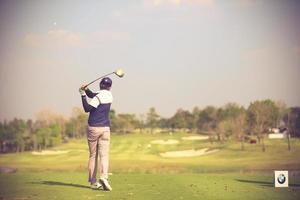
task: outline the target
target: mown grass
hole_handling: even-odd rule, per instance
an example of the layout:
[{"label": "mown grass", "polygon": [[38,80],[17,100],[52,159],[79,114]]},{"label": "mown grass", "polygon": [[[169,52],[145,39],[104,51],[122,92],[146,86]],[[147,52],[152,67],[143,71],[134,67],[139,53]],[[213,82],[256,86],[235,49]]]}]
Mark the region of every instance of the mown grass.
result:
[{"label": "mown grass", "polygon": [[212,199],[216,200],[221,199],[248,199],[246,200],[259,199],[263,200],[268,199],[278,200],[281,199],[298,199],[300,194],[300,181],[292,178],[290,188],[273,188],[272,176],[258,175],[251,175],[232,173],[218,174],[220,173],[210,174],[138,174],[133,173],[127,174],[115,174],[110,177],[111,184],[113,188],[113,192],[106,192],[99,190],[91,190],[86,183],[87,174],[83,172],[19,172],[14,174],[0,174],[0,199],[75,199],[110,199],[119,200],[134,199],[145,200],[160,199],[169,200],[186,199],[193,200],[204,199],[208,200]]},{"label": "mown grass", "polygon": [[[298,199],[300,195],[300,177],[299,173],[300,167],[300,140],[292,139],[292,150],[288,152],[286,140],[266,140],[266,152],[262,152],[260,145],[245,144],[245,150],[241,151],[240,144],[233,141],[229,141],[223,144],[206,141],[184,141],[181,137],[190,135],[181,133],[171,135],[165,134],[150,135],[144,134],[116,135],[112,136],[110,156],[110,171],[114,174],[109,178],[113,188],[113,192],[95,191],[88,189],[87,172],[88,147],[85,139],[74,140],[51,149],[68,151],[68,153],[57,155],[34,155],[30,152],[0,155],[0,166],[5,166],[17,168],[18,172],[10,174],[0,174],[0,199],[144,199],[208,199]],[[220,149],[219,152],[203,156],[187,158],[163,158],[159,154],[166,151],[194,149],[202,148]],[[291,172],[290,180],[291,188],[273,188],[273,169],[287,170]],[[176,139],[181,143],[173,145],[165,145],[151,144],[151,141],[159,139]]]},{"label": "mown grass", "polygon": [[[170,173],[189,172],[225,172],[242,171],[283,169],[300,170],[300,141],[296,139],[292,139],[292,150],[288,152],[286,140],[266,140],[266,152],[262,152],[260,144],[245,144],[245,150],[241,152],[240,144],[233,141],[230,141],[223,144],[217,143],[212,144],[208,141],[188,141],[180,139],[188,134],[178,133],[173,135],[163,134],[155,135],[143,134],[115,135],[112,137],[110,154],[111,172],[140,172],[155,173],[159,172]],[[62,171],[67,170],[78,171],[86,169],[87,165],[88,151],[87,143],[85,139],[73,140],[66,144],[59,145],[51,150],[68,150],[68,153],[59,155],[33,155],[29,152],[14,154],[5,154],[0,156],[0,166],[6,166],[15,167],[22,171],[41,170],[55,170]],[[185,158],[163,158],[158,154],[166,151],[207,148],[206,147],[213,149],[220,149],[219,152],[199,157]],[[151,144],[151,141],[156,139],[175,139],[181,142],[179,144],[171,145],[167,145]]]}]

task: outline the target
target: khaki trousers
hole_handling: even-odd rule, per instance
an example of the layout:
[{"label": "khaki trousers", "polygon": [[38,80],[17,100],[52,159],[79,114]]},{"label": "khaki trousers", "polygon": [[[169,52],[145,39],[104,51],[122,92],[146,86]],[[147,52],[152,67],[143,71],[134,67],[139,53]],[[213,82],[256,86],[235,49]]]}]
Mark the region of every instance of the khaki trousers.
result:
[{"label": "khaki trousers", "polygon": [[[90,127],[89,125],[87,133],[87,137],[89,149],[89,159],[88,164],[89,178],[89,182],[93,184],[97,181],[97,171],[99,170],[100,174],[100,178],[108,178],[109,156],[110,133],[110,128],[108,127]],[[100,159],[100,164],[98,169],[98,155]]]}]

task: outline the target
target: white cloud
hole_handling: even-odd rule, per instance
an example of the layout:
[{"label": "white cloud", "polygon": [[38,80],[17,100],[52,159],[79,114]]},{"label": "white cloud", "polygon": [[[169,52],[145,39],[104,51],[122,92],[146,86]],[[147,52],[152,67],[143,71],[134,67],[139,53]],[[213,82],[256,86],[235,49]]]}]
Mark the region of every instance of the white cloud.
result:
[{"label": "white cloud", "polygon": [[[300,56],[300,47],[298,46],[291,48],[293,47],[286,47],[270,46],[267,46],[263,47],[250,50],[244,53],[242,56],[243,61],[254,64],[263,64],[267,66],[278,65],[280,65],[280,63],[286,63],[291,62],[298,56]],[[281,66],[284,67],[284,66],[285,65]]]},{"label": "white cloud", "polygon": [[122,15],[121,11],[117,10],[115,10],[112,12],[112,16],[115,17],[121,17]]},{"label": "white cloud", "polygon": [[44,47],[49,48],[53,47],[62,48],[77,47],[81,47],[84,45],[83,40],[81,34],[65,30],[51,30],[46,33],[47,34],[31,33],[25,35],[24,40],[25,44],[34,47]]},{"label": "white cloud", "polygon": [[101,43],[114,42],[127,41],[130,39],[130,35],[128,32],[120,31],[112,31],[109,30],[105,31],[100,31],[91,33],[87,38],[90,44],[93,43]]},{"label": "white cloud", "polygon": [[166,6],[176,6],[187,5],[204,6],[213,6],[215,4],[215,0],[145,0],[144,4],[147,6],[155,7]]},{"label": "white cloud", "polygon": [[239,6],[246,8],[254,6],[257,2],[257,0],[240,0],[237,2]]},{"label": "white cloud", "polygon": [[24,41],[25,45],[32,47],[39,48],[57,49],[74,48],[79,48],[95,46],[95,45],[109,43],[113,42],[128,41],[130,38],[130,34],[127,32],[107,30],[88,33],[83,34],[83,33],[74,32],[66,30],[51,30],[46,33],[42,34],[43,33],[29,33],[24,36]]},{"label": "white cloud", "polygon": [[33,33],[29,33],[24,37],[24,41],[27,45],[35,47],[58,47],[62,48],[69,47],[80,47],[83,45],[82,36],[78,33],[73,32],[65,30],[50,30],[45,34]]}]

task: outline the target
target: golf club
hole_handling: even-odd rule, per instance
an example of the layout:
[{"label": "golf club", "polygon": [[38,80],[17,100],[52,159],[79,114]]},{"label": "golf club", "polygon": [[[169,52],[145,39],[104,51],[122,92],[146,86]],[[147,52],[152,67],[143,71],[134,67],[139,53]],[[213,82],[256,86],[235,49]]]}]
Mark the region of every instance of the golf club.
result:
[{"label": "golf club", "polygon": [[117,69],[116,71],[109,73],[98,78],[92,81],[83,87],[84,88],[88,87],[90,85],[96,81],[100,79],[110,75],[113,74],[114,74],[121,78],[124,76],[124,71],[121,69]]}]

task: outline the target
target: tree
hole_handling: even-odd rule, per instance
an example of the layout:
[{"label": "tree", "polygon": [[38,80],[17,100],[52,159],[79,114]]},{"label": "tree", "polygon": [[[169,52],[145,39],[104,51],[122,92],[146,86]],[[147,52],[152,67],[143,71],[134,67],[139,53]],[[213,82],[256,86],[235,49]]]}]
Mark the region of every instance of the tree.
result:
[{"label": "tree", "polygon": [[215,130],[217,126],[217,109],[214,107],[212,106],[208,106],[200,112],[198,116],[197,125],[198,130],[203,131],[209,132],[210,138],[211,144],[213,140],[213,135]]},{"label": "tree", "polygon": [[291,135],[291,136],[296,137],[300,137],[300,107],[290,107],[288,113],[288,129]]},{"label": "tree", "polygon": [[146,118],[147,123],[147,127],[151,128],[150,129],[151,134],[153,133],[153,129],[157,126],[157,121],[158,123],[159,116],[156,112],[155,108],[153,107],[151,107],[148,112],[147,115],[147,120]]},{"label": "tree", "polygon": [[171,120],[170,119],[161,117],[158,121],[157,124],[158,127],[162,129],[166,129],[171,128],[171,121],[170,123]]},{"label": "tree", "polygon": [[51,147],[55,146],[59,144],[61,144],[62,138],[63,134],[62,136],[61,126],[58,124],[52,124],[54,125],[50,125],[49,127],[51,130],[49,141],[49,146]]},{"label": "tree", "polygon": [[143,114],[139,114],[137,118],[137,127],[135,128],[138,128],[140,133],[142,133],[142,132],[145,127],[145,115]]},{"label": "tree", "polygon": [[110,124],[110,128],[112,132],[116,131],[117,127],[117,118],[116,111],[112,109],[111,109],[109,113]]},{"label": "tree", "polygon": [[226,119],[223,120],[218,123],[216,133],[217,131],[217,136],[218,142],[219,140],[222,144],[225,139],[225,137],[228,137],[228,135],[231,135],[232,130],[231,126],[232,124],[230,120]]},{"label": "tree", "polygon": [[215,107],[211,106],[208,106],[200,112],[198,116],[197,127],[199,130],[206,131],[210,131],[215,129],[216,128],[217,116],[217,109]]},{"label": "tree", "polygon": [[289,118],[290,116],[289,109],[288,109],[286,104],[282,101],[277,101],[275,103],[278,109],[279,115],[277,125],[278,129],[279,128],[287,129],[286,133],[288,145],[288,149],[289,151],[291,150],[290,135],[289,125],[290,121]]},{"label": "tree", "polygon": [[36,134],[37,138],[38,149],[41,150],[46,148],[50,146],[50,142],[51,130],[49,127],[44,127],[46,128],[40,128],[37,132]]},{"label": "tree", "polygon": [[[42,110],[36,114],[37,116],[37,120],[40,125],[40,127],[46,127],[55,124],[59,126],[61,131],[60,133],[63,139],[64,135],[65,137],[66,127],[66,118],[63,114],[55,112],[54,112],[50,110],[44,109],[46,110]],[[77,111],[75,111],[79,113],[81,112]]]},{"label": "tree", "polygon": [[118,114],[117,121],[117,129],[119,130],[123,133],[127,133],[132,132],[137,126],[138,128],[138,121],[135,116],[134,114]]},{"label": "tree", "polygon": [[80,138],[86,135],[87,125],[87,123],[88,117],[86,113],[84,113],[82,109],[77,107],[74,107],[72,111],[72,115],[71,119],[73,128],[73,137]]},{"label": "tree", "polygon": [[278,109],[273,101],[269,100],[256,101],[250,104],[249,108],[248,109],[248,121],[251,125],[251,129],[257,136],[260,143],[261,140],[262,144],[262,149],[263,153],[265,151],[264,136],[268,129],[268,128],[276,126],[278,121],[279,113]]},{"label": "tree", "polygon": [[234,119],[234,126],[233,132],[240,141],[241,143],[241,149],[244,150],[244,143],[245,135],[246,119],[246,110],[242,107],[239,112],[239,113]]},{"label": "tree", "polygon": [[11,133],[10,137],[14,144],[16,149],[16,152],[20,152],[24,151],[25,147],[24,134],[26,130],[26,125],[25,121],[21,119],[15,119],[9,123],[10,128],[11,128],[9,132]]},{"label": "tree", "polygon": [[287,117],[288,111],[289,111],[285,102],[281,101],[276,101],[275,104],[278,109],[278,116],[276,124],[276,128],[277,126],[278,128],[283,126],[286,127],[287,125],[287,121],[285,119],[286,115]]},{"label": "tree", "polygon": [[182,109],[178,109],[176,113],[174,115],[170,120],[171,126],[172,128],[185,129],[190,129],[190,131],[193,127],[194,121],[193,115],[188,111]]},{"label": "tree", "polygon": [[245,109],[237,104],[235,103],[229,103],[217,110],[217,136],[219,141],[222,142],[226,138],[233,136],[238,140],[241,142],[241,148],[243,151],[244,147],[244,138],[246,123],[246,116]]},{"label": "tree", "polygon": [[232,118],[230,119],[236,118],[239,114],[241,110],[241,107],[236,103],[228,103],[224,106],[223,111],[222,118],[225,119],[223,118],[227,119]]},{"label": "tree", "polygon": [[197,106],[193,108],[192,113],[193,119],[193,123],[192,128],[193,126],[193,132],[197,132],[197,122],[199,118],[199,115],[201,111]]}]

